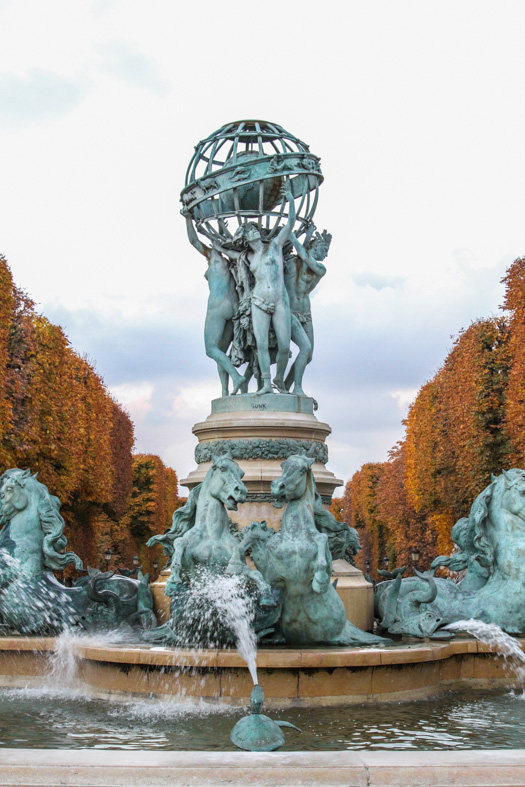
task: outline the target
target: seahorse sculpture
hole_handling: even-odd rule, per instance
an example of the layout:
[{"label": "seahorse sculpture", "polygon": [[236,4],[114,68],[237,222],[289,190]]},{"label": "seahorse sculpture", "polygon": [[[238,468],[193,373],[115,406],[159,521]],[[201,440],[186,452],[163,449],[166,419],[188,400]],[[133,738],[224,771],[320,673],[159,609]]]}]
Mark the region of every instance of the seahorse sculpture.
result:
[{"label": "seahorse sculpture", "polygon": [[[495,623],[508,633],[517,634],[525,632],[525,471],[517,468],[502,473],[499,477],[492,476],[492,481],[475,499],[468,517],[460,519],[452,530],[452,536],[458,548],[451,556],[440,556],[434,560],[429,571],[404,579],[400,576],[375,586],[375,608],[378,619],[389,632],[417,636],[440,636],[442,629],[450,623],[472,618],[488,623]],[[432,576],[439,566],[466,572],[460,583]]]},{"label": "seahorse sculpture", "polygon": [[92,631],[121,627],[138,630],[157,625],[152,620],[152,598],[145,578],[137,580],[93,569],[73,587],[66,587],[55,578],[52,570],[62,570],[70,564],[81,571],[83,563],[74,552],[64,552],[67,541],[63,533],[65,524],[60,512],[60,501],[29,470],[9,469],[0,478],[0,560],[0,616],[5,626],[24,635],[52,635],[69,628]]}]

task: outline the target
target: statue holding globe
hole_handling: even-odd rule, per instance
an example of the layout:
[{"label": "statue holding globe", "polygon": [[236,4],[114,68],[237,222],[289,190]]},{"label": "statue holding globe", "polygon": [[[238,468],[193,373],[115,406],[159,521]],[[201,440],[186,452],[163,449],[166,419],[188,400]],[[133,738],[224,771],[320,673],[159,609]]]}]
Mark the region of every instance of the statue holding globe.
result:
[{"label": "statue holding globe", "polygon": [[208,267],[204,277],[208,280],[209,294],[205,326],[205,342],[206,354],[216,361],[221,382],[223,397],[228,395],[228,382],[230,376],[233,383],[233,394],[240,390],[245,378],[237,370],[226,354],[233,337],[233,319],[238,310],[238,297],[234,279],[231,273],[226,259],[222,256],[215,243],[210,248],[201,242],[197,235],[191,219],[187,216],[187,230],[190,243],[207,259]]},{"label": "statue holding globe", "polygon": [[[186,175],[186,184],[181,194],[182,212],[187,219],[189,239],[193,246],[208,259],[208,280],[210,291],[205,329],[206,353],[217,362],[223,396],[228,395],[228,377],[233,381],[232,393],[245,392],[251,375],[257,378],[259,395],[273,393],[270,364],[277,363],[273,384],[279,393],[286,393],[294,381],[294,393],[302,395],[302,374],[312,355],[313,335],[292,312],[298,312],[297,301],[303,304],[323,273],[316,265],[322,257],[314,253],[311,235],[300,242],[311,226],[318,199],[318,190],[323,178],[318,157],[310,153],[308,146],[275,124],[255,119],[228,124],[197,145]],[[286,284],[283,252],[292,243],[298,251],[295,290],[289,276]],[[299,355],[285,382],[292,338],[299,348]],[[228,224],[232,220],[238,225],[231,230]],[[246,363],[244,375],[237,368]],[[207,239],[209,246],[198,237]]]},{"label": "statue holding globe", "polygon": [[222,247],[223,252],[233,260],[238,261],[242,254],[246,254],[246,260],[255,282],[250,296],[252,326],[256,344],[257,360],[263,386],[256,393],[261,394],[272,393],[270,352],[269,343],[270,327],[274,331],[277,345],[276,374],[273,382],[278,391],[282,393],[286,392],[284,378],[290,351],[291,327],[291,316],[289,299],[284,280],[283,246],[289,241],[295,221],[295,209],[293,197],[288,185],[283,187],[283,197],[289,200],[290,207],[287,222],[275,237],[266,244],[257,225],[251,222],[243,224],[235,234],[234,241],[246,244],[248,248],[246,252],[228,249],[226,243]]},{"label": "statue holding globe", "polygon": [[332,236],[325,231],[321,235],[317,232],[315,238],[311,239],[316,229],[313,223],[307,233],[304,247],[292,233],[291,242],[298,253],[288,255],[285,260],[285,284],[289,295],[291,311],[291,338],[300,350],[286,378],[285,385],[287,390],[291,390],[293,384],[293,394],[304,395],[302,381],[306,365],[312,361],[314,342],[314,336],[310,300],[310,295],[326,272],[326,268],[321,262],[327,256]]}]

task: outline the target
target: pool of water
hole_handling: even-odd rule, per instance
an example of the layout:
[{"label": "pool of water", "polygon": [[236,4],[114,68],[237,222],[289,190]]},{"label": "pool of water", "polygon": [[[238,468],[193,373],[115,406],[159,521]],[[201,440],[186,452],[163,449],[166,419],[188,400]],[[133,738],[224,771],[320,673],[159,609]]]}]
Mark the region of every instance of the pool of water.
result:
[{"label": "pool of water", "polygon": [[[58,694],[40,689],[1,689],[0,694],[0,746],[12,748],[74,748],[177,750],[231,750],[230,731],[237,720],[246,713],[246,709],[196,701],[161,701],[152,699],[124,702],[89,699],[74,691]],[[374,706],[359,706],[273,709],[267,713],[273,718],[291,721],[302,729],[303,734],[285,729],[286,743],[282,750],[338,750],[379,749],[400,750],[503,749],[525,748],[525,697],[522,693],[501,694],[449,693],[433,699]]]}]

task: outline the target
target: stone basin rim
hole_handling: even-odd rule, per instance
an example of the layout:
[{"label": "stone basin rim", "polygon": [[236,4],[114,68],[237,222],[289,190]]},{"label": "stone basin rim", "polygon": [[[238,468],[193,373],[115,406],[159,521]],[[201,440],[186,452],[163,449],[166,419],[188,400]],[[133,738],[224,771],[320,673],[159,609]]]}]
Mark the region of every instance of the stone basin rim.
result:
[{"label": "stone basin rim", "polygon": [[24,749],[4,749],[0,754],[0,765],[3,786],[67,784],[71,787],[101,787],[110,783],[115,787],[126,787],[144,785],[159,787],[194,784],[205,785],[243,785],[249,784],[283,787],[291,784],[314,785],[359,785],[363,787],[394,787],[401,784],[428,787],[452,785],[459,787],[499,786],[520,787],[525,782],[525,750],[402,751],[392,751],[274,752],[266,753],[189,751],[155,752],[140,750],[131,751]]},{"label": "stone basin rim", "polygon": [[[366,647],[362,648],[260,648],[257,652],[257,664],[259,668],[281,669],[308,668],[360,667],[398,665],[442,660],[465,654],[489,654],[498,655],[489,645],[470,638],[458,637],[447,642],[424,641],[420,643],[400,643],[387,648]],[[76,656],[87,661],[174,667],[241,668],[248,669],[246,663],[235,649],[201,649],[162,647],[139,644],[96,644],[92,635],[87,635],[91,642],[81,643],[81,636],[71,644]],[[57,637],[0,637],[0,659],[2,652],[54,652]],[[525,652],[525,638],[518,638],[521,648]]]}]

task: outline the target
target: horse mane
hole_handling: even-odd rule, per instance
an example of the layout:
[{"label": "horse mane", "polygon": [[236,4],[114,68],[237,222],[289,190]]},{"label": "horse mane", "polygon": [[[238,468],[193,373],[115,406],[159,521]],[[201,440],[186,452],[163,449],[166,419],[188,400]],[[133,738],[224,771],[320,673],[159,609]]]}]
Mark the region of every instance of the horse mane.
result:
[{"label": "horse mane", "polygon": [[173,515],[171,528],[161,536],[154,537],[157,543],[161,543],[168,554],[173,554],[173,549],[172,544],[176,539],[181,537],[195,525],[195,518],[197,505],[202,486],[201,482],[190,491],[187,501],[184,506],[176,510]]},{"label": "horse mane", "polygon": [[77,570],[83,570],[82,560],[73,552],[63,552],[67,544],[67,539],[63,534],[65,522],[60,513],[60,499],[50,494],[46,486],[35,479],[33,479],[38,486],[39,499],[38,504],[38,511],[41,527],[44,534],[43,547],[43,559],[44,567],[51,570],[63,570],[67,565],[74,564]]},{"label": "horse mane", "polygon": [[[496,559],[496,546],[489,534],[491,518],[490,505],[492,501],[501,508],[501,501],[495,494],[501,484],[506,490],[507,482],[513,483],[517,474],[525,476],[523,471],[514,469],[509,471],[504,471],[500,477],[492,476],[492,481],[476,498],[472,504],[468,518],[462,518],[458,520],[452,529],[452,539],[460,550],[447,557],[440,557],[439,565],[448,566],[453,559],[457,565],[460,560],[463,565],[457,568],[471,568],[474,562],[476,565],[476,571],[482,576],[489,577],[494,570]],[[437,559],[433,563],[437,565]]]},{"label": "horse mane", "polygon": [[489,539],[487,532],[490,518],[489,505],[493,497],[498,478],[482,491],[474,501],[469,514],[468,523],[464,528],[464,533],[470,543],[466,551],[471,561],[475,560],[489,575],[493,571],[495,559],[495,547]]},{"label": "horse mane", "polygon": [[[469,516],[469,525],[472,529],[475,550],[474,559],[491,574],[495,565],[496,545],[488,538],[488,527],[491,520],[491,514],[489,510],[489,505],[495,496],[494,492],[503,484],[503,493],[519,479],[525,479],[525,471],[515,468],[504,472],[498,477],[492,476],[492,482],[476,499],[473,504]],[[502,503],[499,496],[494,501],[501,509]]]},{"label": "horse mane", "polygon": [[43,545],[43,567],[50,570],[62,570],[68,565],[73,563],[78,570],[82,570],[83,566],[81,559],[73,552],[64,552],[67,540],[63,533],[66,524],[60,513],[60,499],[50,494],[48,488],[41,482],[37,480],[37,474],[31,475],[30,470],[11,469],[6,471],[0,479],[0,487],[4,479],[12,479],[21,487],[37,497],[37,510],[40,526],[44,534]]},{"label": "horse mane", "polygon": [[323,506],[321,497],[316,490],[315,482],[312,471],[311,476],[314,492],[314,520],[316,528],[319,532],[324,533],[328,536],[328,545],[333,560],[344,558],[352,565],[355,566],[354,556],[358,553],[361,547],[357,531],[353,528],[349,527],[346,523],[338,521],[331,512],[326,510]]}]

